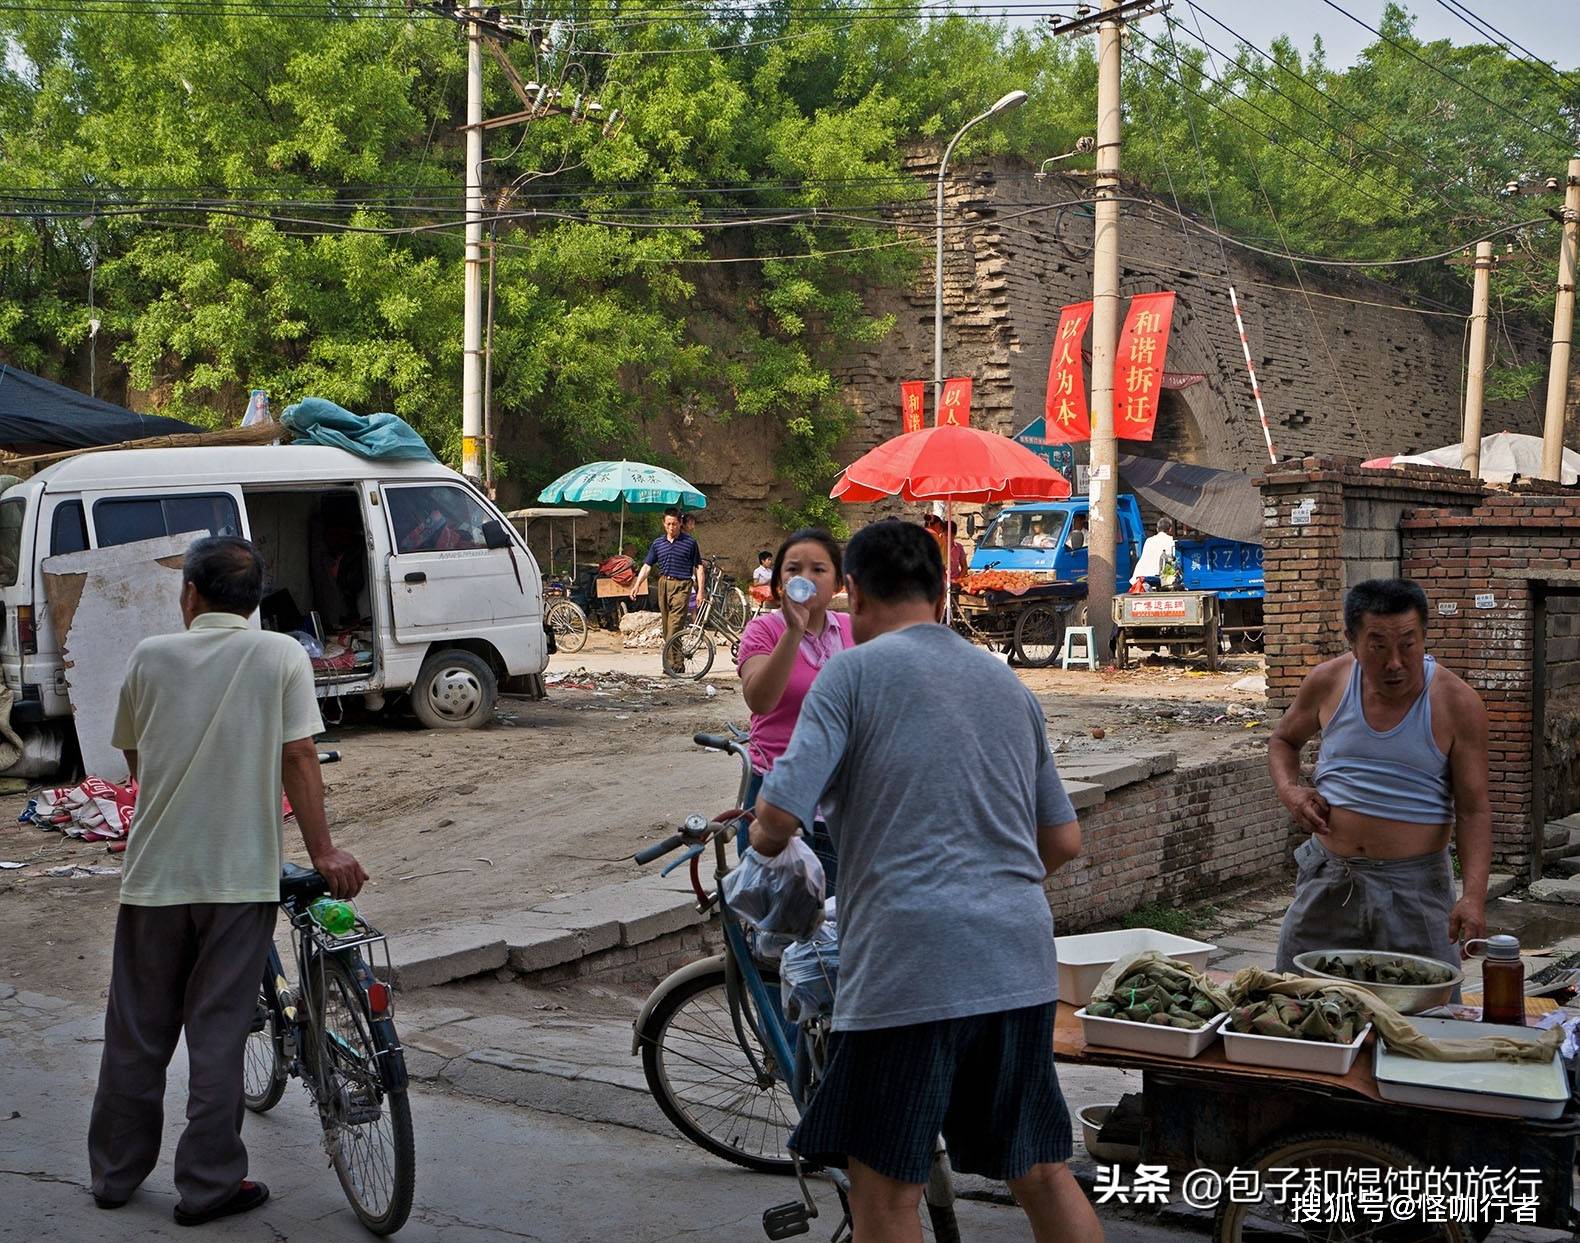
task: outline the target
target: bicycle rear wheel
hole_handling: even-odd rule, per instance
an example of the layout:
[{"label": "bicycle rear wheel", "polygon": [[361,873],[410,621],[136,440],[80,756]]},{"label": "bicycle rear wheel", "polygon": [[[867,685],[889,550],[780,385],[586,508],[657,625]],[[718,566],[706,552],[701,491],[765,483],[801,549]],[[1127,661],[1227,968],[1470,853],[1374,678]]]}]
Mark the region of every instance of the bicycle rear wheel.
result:
[{"label": "bicycle rear wheel", "polygon": [[732,630],[738,633],[742,630],[751,614],[750,606],[745,594],[737,587],[728,584],[723,592],[720,604],[722,621]]},{"label": "bicycle rear wheel", "polygon": [[714,639],[701,626],[694,624],[673,635],[663,647],[662,664],[665,673],[674,677],[698,680],[705,676],[711,668],[715,657]]},{"label": "bicycle rear wheel", "polygon": [[244,1059],[244,1103],[249,1110],[260,1114],[269,1111],[281,1100],[288,1077],[284,1063],[281,1026],[282,1018],[271,982],[266,979],[260,988],[256,1014],[245,1046]]},{"label": "bicycle rear wheel", "polygon": [[[725,968],[683,982],[658,1003],[641,1035],[643,1067],[650,1090],[661,1109],[686,1139],[716,1156],[758,1172],[792,1174],[795,1167],[785,1144],[800,1115],[787,1085],[788,1069],[777,1067],[769,1053],[760,1046],[753,1050],[759,1072],[737,1038],[726,989]],[[777,993],[779,985],[776,971],[759,967],[769,992]],[[751,1024],[742,1023],[748,1038],[756,1043]]]},{"label": "bicycle rear wheel", "polygon": [[387,1020],[373,1020],[352,968],[342,959],[326,956],[319,961],[323,971],[323,996],[315,998],[313,1035],[325,1146],[347,1199],[364,1226],[379,1236],[393,1233],[406,1223],[412,1204],[415,1176],[414,1138],[406,1089],[386,1091],[380,1076],[380,1063],[391,1051],[394,1033]]},{"label": "bicycle rear wheel", "polygon": [[588,631],[587,619],[581,607],[569,599],[561,598],[549,603],[545,611],[545,620],[554,634],[558,650],[567,653],[579,652],[586,642]]}]

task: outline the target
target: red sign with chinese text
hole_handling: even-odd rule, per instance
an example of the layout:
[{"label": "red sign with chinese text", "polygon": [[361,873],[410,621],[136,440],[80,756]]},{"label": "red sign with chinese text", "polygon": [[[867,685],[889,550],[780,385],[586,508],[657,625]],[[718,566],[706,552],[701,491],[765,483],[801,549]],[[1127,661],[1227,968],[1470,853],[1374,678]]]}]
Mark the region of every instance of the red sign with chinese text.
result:
[{"label": "red sign with chinese text", "polygon": [[925,413],[925,394],[926,384],[922,381],[901,382],[902,408],[902,430],[906,433],[920,430],[924,427]]},{"label": "red sign with chinese text", "polygon": [[1163,368],[1175,297],[1173,291],[1137,295],[1132,298],[1118,342],[1115,363],[1114,388],[1114,429],[1116,438],[1149,441],[1154,437],[1159,398],[1164,376]]},{"label": "red sign with chinese text", "polygon": [[937,425],[969,426],[972,389],[972,380],[968,377],[947,379],[944,383],[936,417]]},{"label": "red sign with chinese text", "polygon": [[1045,436],[1051,444],[1090,440],[1090,422],[1082,365],[1081,343],[1091,319],[1093,304],[1089,301],[1066,306],[1062,309],[1053,345],[1045,404]]}]

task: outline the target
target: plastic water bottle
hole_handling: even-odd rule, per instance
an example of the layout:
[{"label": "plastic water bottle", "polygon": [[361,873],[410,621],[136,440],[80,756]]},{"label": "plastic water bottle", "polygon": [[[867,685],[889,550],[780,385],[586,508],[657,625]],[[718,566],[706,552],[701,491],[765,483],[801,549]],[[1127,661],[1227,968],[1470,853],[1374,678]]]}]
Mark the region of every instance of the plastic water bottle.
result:
[{"label": "plastic water bottle", "polygon": [[325,897],[318,900],[309,907],[309,914],[315,923],[333,936],[342,936],[350,932],[355,926],[356,917],[354,908],[347,902]]},{"label": "plastic water bottle", "polygon": [[796,576],[789,579],[784,586],[784,593],[788,599],[798,604],[807,604],[817,593],[817,586],[807,578],[800,576]]}]

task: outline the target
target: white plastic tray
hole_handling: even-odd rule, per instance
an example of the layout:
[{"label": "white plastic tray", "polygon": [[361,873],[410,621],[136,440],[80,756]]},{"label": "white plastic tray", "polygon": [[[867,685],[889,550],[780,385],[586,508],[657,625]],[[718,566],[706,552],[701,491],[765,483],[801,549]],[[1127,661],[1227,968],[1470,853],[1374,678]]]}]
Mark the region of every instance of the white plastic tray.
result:
[{"label": "white plastic tray", "polygon": [[[1551,1062],[1440,1062],[1418,1059],[1391,1052],[1378,1040],[1373,1066],[1380,1095],[1384,1100],[1499,1116],[1555,1119],[1562,1115],[1570,1093],[1557,1052]],[[1407,1020],[1423,1034],[1435,1039],[1470,1039],[1495,1034],[1530,1040],[1540,1035],[1533,1029],[1517,1026],[1490,1025],[1479,1022],[1411,1016]]]},{"label": "white plastic tray", "polygon": [[1109,967],[1126,955],[1150,951],[1161,951],[1169,957],[1190,963],[1199,970],[1205,971],[1214,945],[1153,929],[1138,928],[1056,937],[1055,944],[1058,972],[1059,999],[1073,1006],[1083,1007],[1090,1001],[1093,990]]},{"label": "white plastic tray", "polygon": [[1235,1032],[1225,1024],[1222,1032],[1225,1055],[1229,1062],[1344,1076],[1351,1068],[1373,1026],[1368,1023],[1351,1043],[1341,1045],[1325,1042]]},{"label": "white plastic tray", "polygon": [[1209,1020],[1202,1028],[1193,1030],[1088,1015],[1084,1006],[1075,1013],[1082,1024],[1086,1044],[1185,1059],[1197,1058],[1217,1037],[1219,1028],[1227,1016],[1219,1015]]}]

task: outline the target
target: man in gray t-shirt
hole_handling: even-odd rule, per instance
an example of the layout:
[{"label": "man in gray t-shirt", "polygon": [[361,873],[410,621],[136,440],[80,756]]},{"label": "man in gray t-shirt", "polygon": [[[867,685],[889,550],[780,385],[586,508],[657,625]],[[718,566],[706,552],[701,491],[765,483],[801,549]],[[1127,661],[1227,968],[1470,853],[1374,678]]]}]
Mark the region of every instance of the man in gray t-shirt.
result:
[{"label": "man in gray t-shirt", "polygon": [[790,1145],[806,1159],[849,1166],[855,1237],[909,1237],[940,1131],[956,1169],[1007,1180],[1038,1230],[1082,1243],[1102,1237],[1095,1215],[1068,1170],[1070,1125],[1052,1061],[1053,1012],[1057,993],[1052,920],[1041,882],[1080,851],[1080,829],[1049,752],[1040,705],[1007,666],[938,623],[944,575],[938,546],[922,528],[892,520],[868,526],[850,542],[845,565],[856,647],[831,659],[809,691],[789,748],[765,781],[752,834],[753,848],[772,856],[822,809],[840,857],[840,978],[828,1071]]}]

